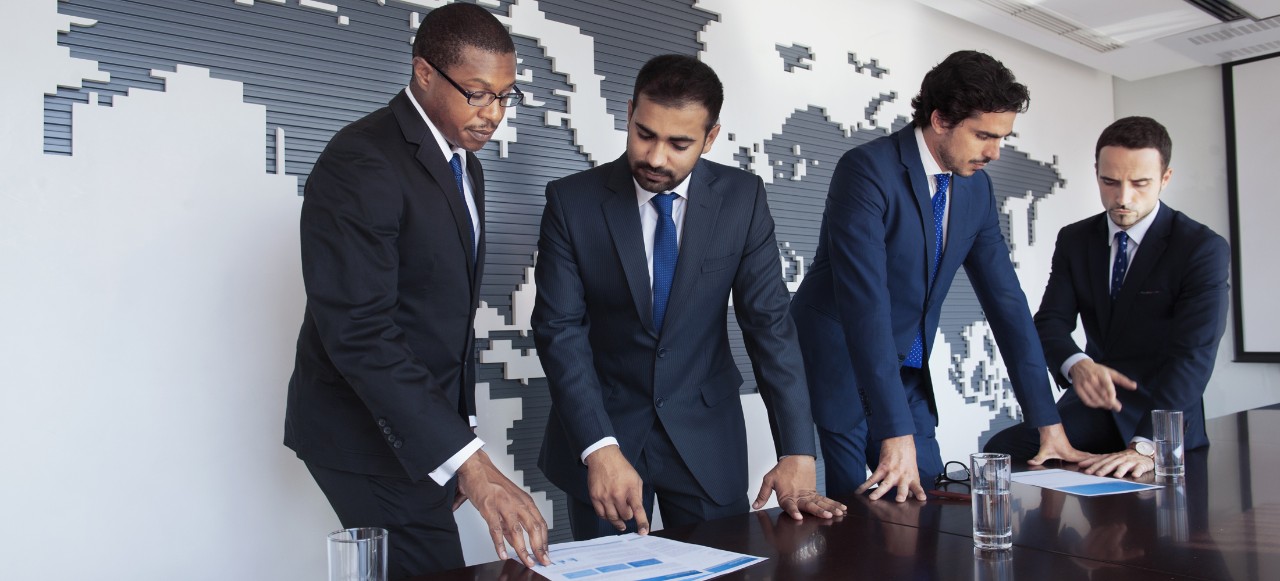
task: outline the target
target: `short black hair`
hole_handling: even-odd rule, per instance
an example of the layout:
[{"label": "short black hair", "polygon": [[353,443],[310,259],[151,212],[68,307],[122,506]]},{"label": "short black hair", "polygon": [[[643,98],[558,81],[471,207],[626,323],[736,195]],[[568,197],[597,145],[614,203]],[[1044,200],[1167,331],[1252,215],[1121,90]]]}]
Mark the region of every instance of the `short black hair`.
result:
[{"label": "short black hair", "polygon": [[984,113],[1025,112],[1029,105],[1029,92],[1026,86],[1017,82],[1013,73],[999,61],[984,53],[966,50],[954,52],[925,75],[919,94],[910,101],[914,110],[913,125],[924,129],[930,125],[932,113],[937,110],[946,126],[954,126],[971,117]]},{"label": "short black hair", "polygon": [[1095,148],[1095,165],[1098,160],[1102,148],[1108,146],[1117,146],[1133,150],[1152,148],[1159,152],[1162,162],[1162,172],[1167,169],[1171,160],[1172,146],[1171,138],[1164,126],[1152,118],[1139,116],[1131,116],[1117,120],[1102,131]]},{"label": "short black hair", "polygon": [[413,44],[413,56],[423,58],[434,65],[447,68],[461,63],[464,48],[470,46],[487,52],[499,54],[514,54],[515,47],[508,30],[487,10],[475,4],[453,3],[430,11],[422,19]]},{"label": "short black hair", "polygon": [[710,131],[718,121],[724,97],[723,87],[714,70],[694,57],[684,55],[668,54],[652,58],[642,67],[637,76],[633,93],[633,103],[637,103],[642,94],[658,104],[667,107],[675,107],[695,103],[704,106],[709,113],[706,130]]}]

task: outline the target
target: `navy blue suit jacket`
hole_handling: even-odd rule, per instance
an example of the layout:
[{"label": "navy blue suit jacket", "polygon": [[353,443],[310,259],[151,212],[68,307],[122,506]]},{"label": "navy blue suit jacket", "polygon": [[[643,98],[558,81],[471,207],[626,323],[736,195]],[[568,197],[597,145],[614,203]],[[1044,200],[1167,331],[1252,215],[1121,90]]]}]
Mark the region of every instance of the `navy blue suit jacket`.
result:
[{"label": "navy blue suit jacket", "polygon": [[[1109,281],[1111,273],[1107,218],[1105,212],[1062,228],[1057,239],[1050,277],[1035,321],[1052,373],[1063,388],[1071,385],[1059,370],[1068,357],[1082,351],[1071,336],[1079,316],[1085,330],[1085,352],[1095,361],[1123,373],[1138,383],[1138,390],[1116,389],[1123,410],[1112,415],[1126,443],[1135,436],[1151,438],[1151,409],[1183,409],[1185,444],[1188,449],[1207,445],[1202,398],[1214,366],[1219,343],[1224,331],[1228,305],[1229,246],[1221,235],[1166,205],[1160,208],[1135,255],[1114,305],[1110,298]],[[1074,390],[1068,388],[1063,401],[1078,398]]]},{"label": "navy blue suit jacket", "polygon": [[[284,441],[305,461],[348,472],[424,479],[474,438],[466,417],[474,411],[473,325],[484,259],[483,229],[476,262],[471,259],[470,220],[451,169],[431,131],[402,90],[388,105],[338,131],[323,151],[306,183],[300,222],[302,261],[307,303],[297,345],[295,369],[289,385]],[[467,167],[483,225],[484,179],[479,161],[469,153]]]},{"label": "navy blue suit jacket", "polygon": [[928,283],[935,247],[931,194],[911,126],[848,151],[839,161],[830,184],[815,261],[792,301],[807,363],[814,417],[819,426],[830,431],[847,432],[866,418],[873,440],[915,433],[899,370],[918,331],[923,327],[926,360],[937,328],[942,304],[958,269],[963,265],[995,336],[1026,419],[1035,427],[1059,422],[1037,336],[1000,227],[991,181],[982,170],[969,177],[953,176],[949,199],[950,211],[945,248],[932,289]]},{"label": "navy blue suit jacket", "polygon": [[743,381],[731,353],[726,325],[730,293],[762,397],[769,411],[778,454],[815,454],[813,427],[794,325],[787,313],[788,299],[763,181],[746,172],[700,159],[692,173],[676,269],[661,334],[652,325],[652,292],[634,183],[625,157],[548,184],[536,267],[537,297],[531,320],[539,356],[546,373],[553,402],[539,464],[550,481],[580,500],[589,502],[582,451],[606,436],[616,437],[626,458],[634,465],[655,422],[661,422],[684,462],[711,498],[721,505],[742,498],[748,491],[746,433],[738,389]]}]

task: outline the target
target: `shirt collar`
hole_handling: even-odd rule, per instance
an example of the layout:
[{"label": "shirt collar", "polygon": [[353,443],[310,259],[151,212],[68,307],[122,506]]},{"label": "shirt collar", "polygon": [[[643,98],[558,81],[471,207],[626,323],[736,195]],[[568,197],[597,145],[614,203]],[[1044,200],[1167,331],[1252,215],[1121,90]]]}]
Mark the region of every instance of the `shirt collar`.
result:
[{"label": "shirt collar", "polygon": [[[1149,214],[1129,228],[1125,230],[1131,242],[1141,245],[1142,240],[1154,221],[1155,217],[1160,210],[1163,202],[1157,202],[1156,206]],[[1110,218],[1108,214],[1106,221],[1109,233],[1108,244],[1110,245],[1114,244],[1115,234],[1121,230]]]},{"label": "shirt collar", "polygon": [[929,149],[925,141],[922,128],[916,127],[914,133],[924,171],[927,177],[933,178],[938,174],[951,174],[952,172],[943,170],[938,163]]},{"label": "shirt collar", "polygon": [[449,161],[456,152],[459,156],[465,171],[467,156],[467,151],[459,147],[451,147],[448,142],[426,114],[423,108],[417,101],[409,87],[406,87],[405,92],[413,106],[427,125],[445,159]]},{"label": "shirt collar", "polygon": [[[645,190],[636,182],[632,176],[633,183],[636,194],[638,207],[642,207],[650,202],[656,193]],[[690,181],[693,171],[687,177],[668,192],[677,194],[681,198],[687,201]]]}]

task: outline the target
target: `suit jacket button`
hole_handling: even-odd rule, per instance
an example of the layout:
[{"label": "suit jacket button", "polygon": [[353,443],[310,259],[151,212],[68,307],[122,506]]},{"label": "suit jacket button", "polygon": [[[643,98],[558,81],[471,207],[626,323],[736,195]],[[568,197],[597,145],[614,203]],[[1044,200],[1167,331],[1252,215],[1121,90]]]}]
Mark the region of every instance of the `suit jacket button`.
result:
[{"label": "suit jacket button", "polygon": [[393,435],[387,435],[387,441],[390,442],[394,443],[396,440],[395,436]]},{"label": "suit jacket button", "polygon": [[393,443],[393,448],[398,449],[402,447],[403,443],[403,441],[398,440]]},{"label": "suit jacket button", "polygon": [[392,433],[392,429],[388,427],[383,427],[382,432],[385,434],[389,435]]},{"label": "suit jacket button", "polygon": [[380,427],[384,427],[387,425],[387,421],[383,418],[379,418],[377,421],[377,425]]},{"label": "suit jacket button", "polygon": [[656,407],[660,408],[664,406],[665,401],[663,397],[660,397],[656,398],[655,403]]},{"label": "suit jacket button", "polygon": [[657,352],[657,354],[659,358],[663,358],[665,357],[667,353],[667,349],[665,348],[659,348]]}]

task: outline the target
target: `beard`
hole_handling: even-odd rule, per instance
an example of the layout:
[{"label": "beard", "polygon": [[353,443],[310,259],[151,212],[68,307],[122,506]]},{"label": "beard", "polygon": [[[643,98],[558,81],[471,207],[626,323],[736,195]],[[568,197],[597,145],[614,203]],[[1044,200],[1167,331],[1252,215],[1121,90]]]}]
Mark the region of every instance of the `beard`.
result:
[{"label": "beard", "polygon": [[990,158],[982,158],[965,161],[960,161],[946,145],[940,145],[938,153],[942,163],[942,169],[953,173],[962,177],[970,177],[984,166],[992,161]]},{"label": "beard", "polygon": [[670,169],[664,168],[654,168],[643,162],[630,162],[631,172],[637,184],[646,191],[654,193],[668,192],[677,186],[683,178],[678,179]]}]

